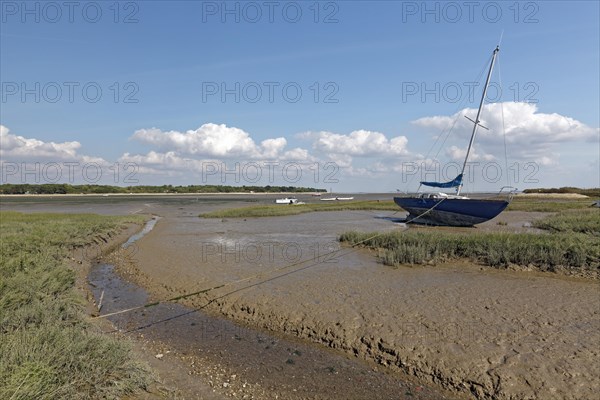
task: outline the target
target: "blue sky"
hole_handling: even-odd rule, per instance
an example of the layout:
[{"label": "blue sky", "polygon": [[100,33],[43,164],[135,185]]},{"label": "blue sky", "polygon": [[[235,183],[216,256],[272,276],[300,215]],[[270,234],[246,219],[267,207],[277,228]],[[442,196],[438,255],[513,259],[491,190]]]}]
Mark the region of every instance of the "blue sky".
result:
[{"label": "blue sky", "polygon": [[[115,163],[134,163],[140,184],[206,184],[206,165],[228,166],[271,163],[297,163],[309,178],[294,182],[343,191],[385,191],[412,189],[421,176],[408,177],[407,165],[458,162],[467,144],[469,131],[463,108],[476,108],[478,91],[473,102],[456,101],[459,92],[464,98],[503,34],[495,83],[502,81],[504,106],[486,109],[490,127],[476,143],[474,162],[490,162],[505,168],[501,112],[506,119],[510,183],[522,189],[529,187],[574,185],[589,187],[599,186],[600,10],[597,1],[481,2],[432,2],[351,1],[197,2],[190,1],[74,2],[71,10],[61,2],[2,2],[0,78],[2,82],[0,123],[3,127],[3,163],[34,163],[95,162],[104,169]],[[439,133],[457,115],[459,129],[446,140],[447,149],[429,151]],[[486,175],[472,181],[472,190],[491,190],[505,184],[509,169],[498,182]],[[337,183],[314,175],[315,167],[323,173],[326,163],[335,163]],[[3,181],[32,180],[12,169],[2,174]],[[226,175],[218,177],[226,184],[254,183]],[[449,178],[438,168],[435,179]],[[286,184],[279,175],[274,184]],[[534,179],[524,180],[524,175],[533,173]]]}]

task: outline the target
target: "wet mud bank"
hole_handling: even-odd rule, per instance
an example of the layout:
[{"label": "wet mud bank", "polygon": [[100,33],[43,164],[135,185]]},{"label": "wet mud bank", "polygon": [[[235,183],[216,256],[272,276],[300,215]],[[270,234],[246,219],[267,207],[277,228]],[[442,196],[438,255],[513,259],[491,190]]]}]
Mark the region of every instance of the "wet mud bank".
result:
[{"label": "wet mud bank", "polygon": [[[597,345],[600,341],[598,317],[598,302],[593,299],[593,287],[588,286],[586,296],[591,303],[578,304],[581,292],[571,292],[575,299],[563,300],[574,287],[563,281],[541,285],[534,279],[505,295],[507,281],[502,285],[474,280],[466,284],[458,283],[452,275],[463,273],[471,267],[466,265],[457,270],[444,270],[426,284],[418,275],[421,271],[406,270],[403,278],[422,288],[410,293],[399,293],[395,287],[379,285],[381,292],[370,295],[369,306],[358,305],[362,300],[349,298],[336,302],[335,295],[323,295],[328,288],[322,287],[316,304],[331,303],[331,308],[316,307],[306,297],[300,304],[298,298],[289,302],[286,307],[275,306],[265,294],[235,299],[225,298],[218,300],[214,308],[229,318],[276,332],[285,332],[344,351],[366,360],[374,361],[394,371],[400,371],[457,393],[480,399],[568,399],[591,398],[599,387],[598,377],[599,367]],[[388,300],[395,297],[407,307],[397,307]],[[491,295],[486,299],[478,298],[477,294],[481,289]],[[440,289],[441,281],[446,281],[451,289]],[[478,275],[478,268],[471,268],[470,273]],[[314,290],[307,297],[318,295]],[[480,285],[475,291],[470,285]],[[509,298],[518,292],[517,298]]]},{"label": "wet mud bank", "polygon": [[[268,330],[274,335],[289,334],[343,351],[349,355],[377,364],[397,376],[405,373],[459,396],[486,399],[567,399],[592,398],[600,388],[600,368],[597,346],[600,341],[600,291],[599,282],[544,273],[494,270],[469,264],[390,268],[377,263],[374,254],[363,250],[328,258],[318,258],[312,267],[272,274],[273,269],[291,261],[283,250],[293,247],[303,250],[305,256],[328,250],[340,232],[352,229],[379,231],[399,228],[389,221],[371,213],[336,212],[285,217],[238,220],[205,220],[178,215],[162,219],[153,231],[138,243],[140,251],[130,260],[114,260],[118,270],[130,280],[141,284],[154,298],[168,298],[252,276],[257,277],[183,301],[186,306],[206,310],[211,315],[223,315],[246,326]],[[262,259],[243,252],[263,245]]]},{"label": "wet mud bank", "polygon": [[[167,361],[178,360],[175,364],[188,379],[202,382],[200,389],[184,388],[178,392],[181,398],[209,398],[222,396],[252,399],[415,399],[446,399],[461,398],[425,386],[413,379],[392,374],[386,369],[338,353],[276,332],[267,333],[213,314],[205,313],[202,309],[206,304],[195,307],[170,302],[166,302],[121,313],[119,312],[156,302],[157,298],[138,285],[122,278],[108,261],[119,257],[110,256],[92,266],[88,279],[96,304],[101,303],[100,315],[118,314],[107,317],[116,331],[145,344],[156,360]],[[144,235],[149,235],[159,218],[153,218],[137,236],[133,235],[119,251],[124,260],[146,251],[136,246],[144,241]]]}]

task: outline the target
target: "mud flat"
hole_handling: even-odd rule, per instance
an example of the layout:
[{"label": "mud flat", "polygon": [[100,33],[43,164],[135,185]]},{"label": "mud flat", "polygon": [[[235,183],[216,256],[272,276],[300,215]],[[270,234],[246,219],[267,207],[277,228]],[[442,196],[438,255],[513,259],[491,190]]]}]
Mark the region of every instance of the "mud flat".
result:
[{"label": "mud flat", "polygon": [[[127,260],[117,254],[113,260],[122,275],[146,288],[154,298],[164,299],[221,285],[226,286],[181,300],[186,306],[206,310],[215,315],[223,315],[246,326],[289,334],[337,349],[364,360],[377,363],[396,373],[403,372],[463,397],[510,399],[570,399],[593,398],[600,389],[600,366],[598,346],[600,342],[600,289],[598,281],[564,277],[550,273],[502,271],[466,263],[438,266],[390,268],[377,263],[373,254],[363,250],[347,250],[331,253],[338,248],[337,235],[346,230],[381,231],[406,228],[393,220],[398,214],[382,212],[326,212],[274,218],[217,220],[198,218],[185,208],[163,210],[163,217],[152,232],[139,241],[136,253]],[[530,230],[527,222],[545,214],[505,212],[500,218],[507,224],[497,225],[495,220],[478,230]]]},{"label": "mud flat", "polygon": [[[96,303],[102,304],[100,321],[111,321],[115,333],[124,334],[131,338],[141,347],[146,360],[157,370],[161,377],[166,377],[172,386],[160,389],[166,396],[188,399],[219,399],[229,397],[249,399],[410,399],[455,399],[459,397],[423,385],[412,377],[398,376],[373,363],[365,363],[321,347],[317,348],[295,338],[275,333],[271,334],[233,322],[219,315],[212,317],[199,308],[192,308],[172,302],[155,303],[144,288],[125,280],[115,273],[113,265],[105,263],[109,259],[128,258],[136,251],[135,244],[151,231],[160,218],[154,216],[140,232],[131,236],[123,245],[121,253],[103,259],[92,267],[88,278]],[[149,394],[157,394],[156,389]]]}]

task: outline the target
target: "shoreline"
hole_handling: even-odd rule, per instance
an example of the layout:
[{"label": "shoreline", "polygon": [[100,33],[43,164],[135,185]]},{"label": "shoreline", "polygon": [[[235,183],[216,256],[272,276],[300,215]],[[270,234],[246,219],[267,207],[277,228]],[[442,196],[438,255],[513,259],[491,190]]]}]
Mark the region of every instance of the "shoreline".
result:
[{"label": "shoreline", "polygon": [[[236,196],[245,195],[268,196],[269,195],[300,195],[304,196],[318,193],[321,195],[342,194],[394,196],[405,193],[391,192],[320,192],[308,191],[306,192],[208,192],[186,193],[154,193],[150,192],[138,193],[80,193],[58,194],[12,194],[0,193],[0,198],[25,197],[100,197],[123,196],[195,196],[232,195]],[[514,196],[518,198],[561,199],[585,199],[594,197],[575,193],[516,193]],[[492,195],[497,194],[494,192],[475,192],[467,194],[476,195],[488,194]]]},{"label": "shoreline", "polygon": [[63,194],[0,194],[0,197],[12,198],[13,197],[91,197],[104,197],[127,196],[135,197],[136,196],[198,196],[231,195],[235,196],[246,195],[255,196],[278,195],[311,195],[316,192],[253,192],[255,193],[247,192],[202,192],[200,193],[93,193],[87,194],[83,193]]}]

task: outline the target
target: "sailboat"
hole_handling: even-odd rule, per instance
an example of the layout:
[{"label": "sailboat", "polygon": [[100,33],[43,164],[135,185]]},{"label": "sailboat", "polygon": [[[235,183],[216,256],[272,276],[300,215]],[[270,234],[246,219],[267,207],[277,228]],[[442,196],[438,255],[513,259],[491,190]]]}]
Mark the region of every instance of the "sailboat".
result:
[{"label": "sailboat", "polygon": [[409,213],[406,220],[408,222],[432,225],[457,226],[471,226],[491,220],[501,213],[509,204],[509,200],[499,199],[474,199],[460,195],[462,189],[465,170],[469,158],[480,121],[481,114],[497,55],[499,51],[499,45],[494,50],[478,110],[475,120],[465,117],[474,123],[469,144],[460,174],[448,182],[420,182],[419,190],[421,185],[438,188],[456,188],[456,194],[438,193],[419,193],[415,196],[405,197],[394,197],[394,202]]}]

